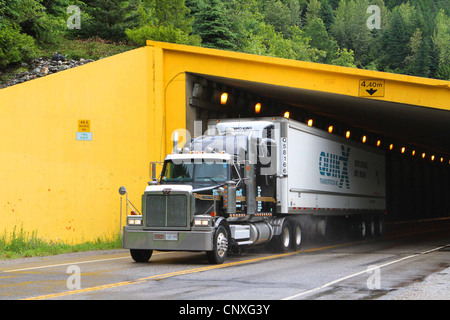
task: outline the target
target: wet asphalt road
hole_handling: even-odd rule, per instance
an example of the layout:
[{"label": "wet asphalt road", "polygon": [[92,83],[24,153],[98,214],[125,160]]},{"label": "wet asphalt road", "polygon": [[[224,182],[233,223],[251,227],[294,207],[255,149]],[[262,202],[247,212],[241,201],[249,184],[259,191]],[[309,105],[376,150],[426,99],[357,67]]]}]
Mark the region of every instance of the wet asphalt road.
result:
[{"label": "wet asphalt road", "polygon": [[0,300],[34,299],[95,300],[196,300],[242,301],[259,300],[308,300],[335,299],[350,300],[373,299],[450,299],[450,281],[448,272],[450,263],[450,219],[441,221],[388,225],[384,238],[359,241],[351,240],[338,235],[327,241],[310,241],[304,244],[302,250],[285,254],[270,253],[261,248],[253,248],[243,255],[229,257],[223,265],[209,265],[203,253],[179,252],[155,252],[149,263],[134,263],[127,250],[68,254],[59,256],[0,261]]}]

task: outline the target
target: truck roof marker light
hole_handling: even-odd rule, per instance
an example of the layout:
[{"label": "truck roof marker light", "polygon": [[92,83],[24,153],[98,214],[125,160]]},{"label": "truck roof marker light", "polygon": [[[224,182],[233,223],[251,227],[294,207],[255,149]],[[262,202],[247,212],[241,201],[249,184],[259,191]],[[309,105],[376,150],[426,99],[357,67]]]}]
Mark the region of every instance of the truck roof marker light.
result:
[{"label": "truck roof marker light", "polygon": [[257,102],[259,103],[256,103],[254,109],[255,109],[255,113],[258,114],[260,113],[261,109],[261,103]]},{"label": "truck roof marker light", "polygon": [[290,116],[290,112],[288,111],[287,110],[284,114],[284,118],[290,119],[289,118]]},{"label": "truck roof marker light", "polygon": [[331,124],[328,128],[328,132],[331,133],[332,133],[334,128]]},{"label": "truck roof marker light", "polygon": [[220,102],[222,105],[226,105],[228,98],[228,93],[224,92],[225,93],[222,93],[220,98]]},{"label": "truck roof marker light", "polygon": [[310,128],[311,127],[313,126],[313,119],[308,119],[307,124]]}]

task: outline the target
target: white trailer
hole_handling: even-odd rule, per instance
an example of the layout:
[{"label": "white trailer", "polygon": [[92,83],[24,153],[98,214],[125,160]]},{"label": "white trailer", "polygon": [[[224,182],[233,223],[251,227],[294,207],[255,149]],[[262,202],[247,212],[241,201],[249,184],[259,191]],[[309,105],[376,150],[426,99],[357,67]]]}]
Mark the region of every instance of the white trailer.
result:
[{"label": "white trailer", "polygon": [[268,118],[214,120],[209,122],[207,134],[192,140],[190,144],[166,157],[160,180],[149,185],[142,198],[142,216],[129,217],[130,223],[124,229],[124,247],[130,249],[135,261],[146,261],[150,258],[152,250],[173,250],[206,251],[210,262],[222,263],[230,249],[254,245],[271,243],[281,251],[298,250],[305,235],[315,235],[326,236],[329,222],[335,220],[343,221],[361,236],[381,234],[383,230],[383,215],[386,209],[385,190],[385,160],[383,152],[367,146],[282,117]]}]

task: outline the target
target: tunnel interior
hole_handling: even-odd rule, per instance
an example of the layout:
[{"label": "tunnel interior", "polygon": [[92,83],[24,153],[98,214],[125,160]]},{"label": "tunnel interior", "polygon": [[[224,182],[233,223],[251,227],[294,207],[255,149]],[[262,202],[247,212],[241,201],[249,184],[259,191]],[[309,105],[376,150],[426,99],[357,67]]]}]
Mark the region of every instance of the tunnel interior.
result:
[{"label": "tunnel interior", "polygon": [[[450,131],[448,127],[450,120],[450,111],[367,98],[361,98],[330,93],[247,81],[199,74],[186,74],[186,129],[194,133],[194,121],[202,121],[202,133],[206,130],[207,120],[212,119],[283,116],[289,111],[289,118],[305,123],[309,122],[315,127],[327,131],[332,127],[332,134],[344,136],[350,131],[350,139],[385,151],[386,159],[386,182],[387,220],[398,221],[425,219],[450,216]],[[226,92],[226,102],[221,99]]]}]

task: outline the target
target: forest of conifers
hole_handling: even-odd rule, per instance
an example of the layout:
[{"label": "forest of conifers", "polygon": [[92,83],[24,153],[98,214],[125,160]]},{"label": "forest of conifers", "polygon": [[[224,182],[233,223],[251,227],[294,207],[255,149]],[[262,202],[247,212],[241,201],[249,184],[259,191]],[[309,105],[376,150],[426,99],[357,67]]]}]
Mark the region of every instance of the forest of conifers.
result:
[{"label": "forest of conifers", "polygon": [[143,46],[148,39],[300,60],[441,79],[450,80],[450,0],[221,0],[83,0],[0,0],[0,69],[26,62],[42,54],[41,49],[50,44],[56,45],[63,40],[100,39],[107,42]]}]

